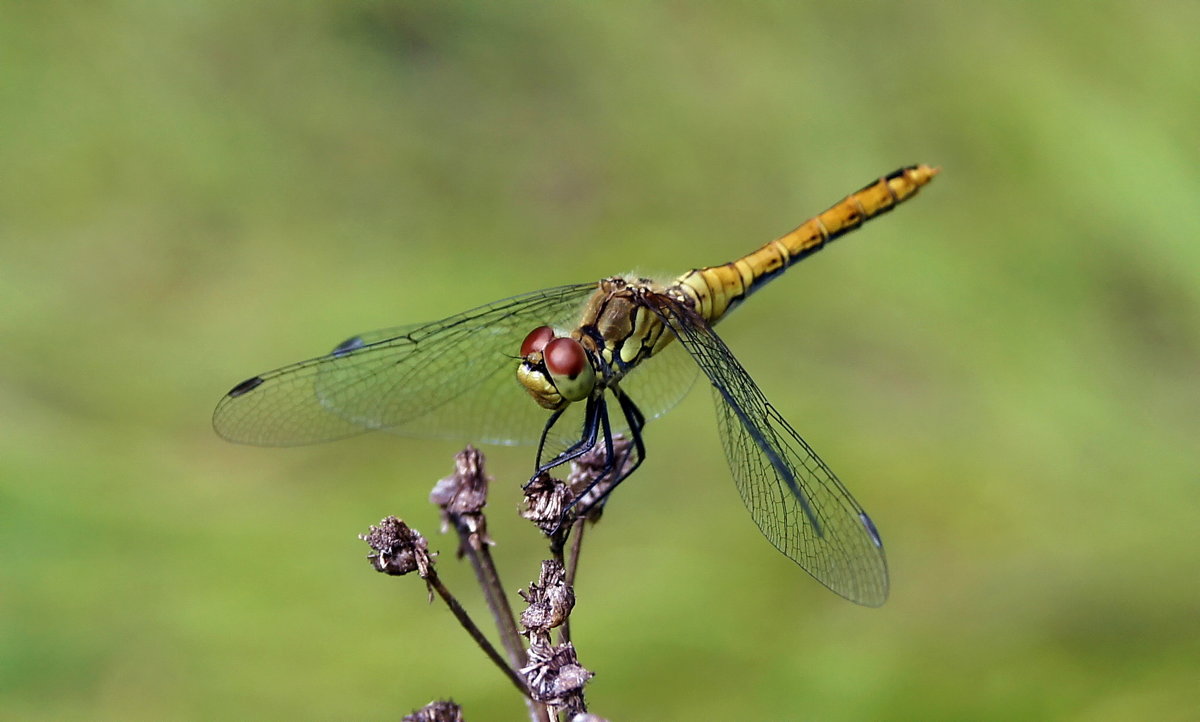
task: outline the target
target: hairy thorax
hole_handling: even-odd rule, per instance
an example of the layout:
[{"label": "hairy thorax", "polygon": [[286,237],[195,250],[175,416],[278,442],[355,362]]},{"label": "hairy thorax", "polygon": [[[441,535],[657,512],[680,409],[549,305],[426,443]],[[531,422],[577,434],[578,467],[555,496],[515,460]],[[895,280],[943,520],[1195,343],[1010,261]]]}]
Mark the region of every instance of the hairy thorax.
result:
[{"label": "hairy thorax", "polygon": [[606,386],[616,383],[638,364],[661,350],[672,341],[673,336],[658,316],[643,300],[647,294],[668,294],[673,288],[649,279],[632,277],[610,277],[599,282],[598,288],[586,305],[579,325],[573,334],[602,365],[600,376]]}]

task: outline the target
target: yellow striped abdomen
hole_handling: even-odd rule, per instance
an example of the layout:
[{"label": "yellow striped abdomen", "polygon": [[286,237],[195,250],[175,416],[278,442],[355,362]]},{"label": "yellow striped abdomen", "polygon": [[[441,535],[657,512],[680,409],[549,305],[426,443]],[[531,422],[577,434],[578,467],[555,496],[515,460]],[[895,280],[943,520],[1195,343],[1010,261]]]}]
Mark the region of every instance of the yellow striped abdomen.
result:
[{"label": "yellow striped abdomen", "polygon": [[902,168],[855,192],[822,213],[810,219],[789,233],[734,261],[723,265],[692,270],[676,280],[674,286],[694,299],[698,310],[709,323],[714,323],[752,292],[791,265],[823,247],[829,242],[857,228],[867,221],[891,209],[914,195],[938,173],[938,169],[922,164]]}]

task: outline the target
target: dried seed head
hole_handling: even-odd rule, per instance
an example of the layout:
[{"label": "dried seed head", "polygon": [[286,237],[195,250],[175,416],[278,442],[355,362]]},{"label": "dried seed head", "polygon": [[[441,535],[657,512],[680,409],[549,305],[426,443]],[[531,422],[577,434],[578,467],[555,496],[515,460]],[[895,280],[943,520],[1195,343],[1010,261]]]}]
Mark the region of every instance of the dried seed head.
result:
[{"label": "dried seed head", "polygon": [[533,699],[575,715],[586,712],[583,694],[584,685],[595,675],[577,663],[575,648],[568,642],[560,646],[532,645],[528,651],[529,663],[520,670],[526,681]]},{"label": "dried seed head", "polygon": [[604,444],[598,444],[586,453],[571,462],[571,471],[567,478],[567,484],[570,488],[573,498],[577,498],[576,512],[594,522],[599,520],[608,493],[612,488],[615,480],[619,481],[628,474],[635,461],[632,453],[634,446],[631,440],[621,435],[614,435],[613,440],[613,454],[610,461]]},{"label": "dried seed head", "polygon": [[486,504],[488,487],[491,480],[484,470],[484,455],[471,445],[455,456],[455,472],[437,483],[430,494],[430,501],[441,508],[444,528],[449,524],[469,533],[485,534],[485,521],[482,511]]},{"label": "dried seed head", "polygon": [[462,710],[457,704],[450,700],[436,700],[402,718],[404,722],[463,722]]},{"label": "dried seed head", "polygon": [[398,576],[417,571],[422,578],[427,578],[432,567],[432,559],[427,549],[427,541],[421,534],[392,515],[382,520],[378,526],[371,526],[368,534],[358,536],[365,541],[375,553],[367,555],[372,565],[379,572]]},{"label": "dried seed head", "polygon": [[532,644],[542,643],[549,645],[550,630],[563,624],[572,611],[575,601],[572,587],[566,583],[566,575],[562,564],[556,560],[544,560],[538,582],[531,583],[528,590],[518,592],[528,605],[526,609],[521,615],[521,621]]},{"label": "dried seed head", "polygon": [[532,522],[546,535],[553,534],[563,523],[564,510],[574,498],[567,485],[543,472],[539,474],[526,486],[520,513],[522,517]]}]

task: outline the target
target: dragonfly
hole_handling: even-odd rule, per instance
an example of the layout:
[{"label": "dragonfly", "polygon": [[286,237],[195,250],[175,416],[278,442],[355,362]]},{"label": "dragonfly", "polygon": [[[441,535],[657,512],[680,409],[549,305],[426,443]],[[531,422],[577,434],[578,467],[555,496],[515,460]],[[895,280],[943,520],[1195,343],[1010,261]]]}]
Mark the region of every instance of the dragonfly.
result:
[{"label": "dragonfly", "polygon": [[681,400],[701,373],[709,382],[715,402],[719,432],[733,479],[754,523],[774,546],[829,589],[854,603],[878,607],[887,599],[889,582],[883,543],[873,521],[829,467],[768,400],[713,327],[745,299],[794,264],[910,198],[934,178],[939,169],[923,164],[904,167],[871,183],[781,237],[730,263],[691,270],[670,281],[626,275],[544,289],[483,305],[441,320],[358,334],[338,344],[330,353],[255,376],[235,385],[218,403],[212,420],[217,434],[230,441],[267,446],[288,446],[328,441],[380,429],[413,437],[466,439],[475,443],[537,444],[536,471],[547,471],[597,448],[613,458],[613,440],[621,433],[633,441],[635,460],[621,467],[609,490],[641,463],[647,454],[642,429]]}]

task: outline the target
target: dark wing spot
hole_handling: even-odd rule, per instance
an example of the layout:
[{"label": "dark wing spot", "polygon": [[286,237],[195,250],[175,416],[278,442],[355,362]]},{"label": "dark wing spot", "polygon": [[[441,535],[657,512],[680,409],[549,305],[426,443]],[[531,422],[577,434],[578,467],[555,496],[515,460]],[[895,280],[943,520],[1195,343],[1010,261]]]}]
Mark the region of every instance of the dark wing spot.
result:
[{"label": "dark wing spot", "polygon": [[860,512],[859,517],[861,522],[868,532],[874,545],[878,548],[882,548],[882,541],[876,528],[873,522],[865,512]]},{"label": "dark wing spot", "polygon": [[248,379],[238,384],[229,391],[227,396],[233,398],[241,396],[251,391],[261,385],[264,381],[263,377],[257,376]]},{"label": "dark wing spot", "polygon": [[361,336],[354,336],[338,344],[332,351],[332,355],[337,356],[341,356],[363,347],[365,345]]}]

